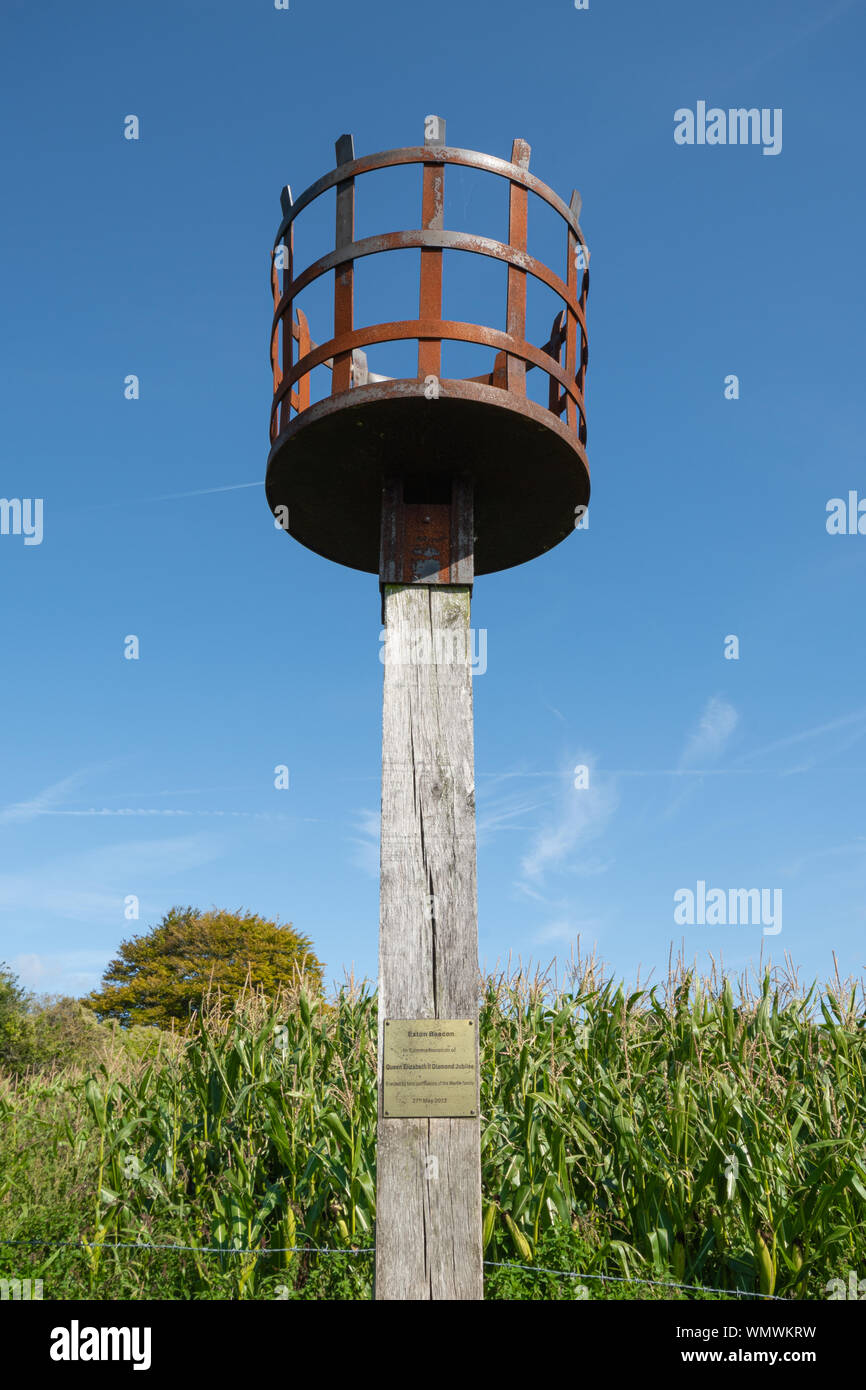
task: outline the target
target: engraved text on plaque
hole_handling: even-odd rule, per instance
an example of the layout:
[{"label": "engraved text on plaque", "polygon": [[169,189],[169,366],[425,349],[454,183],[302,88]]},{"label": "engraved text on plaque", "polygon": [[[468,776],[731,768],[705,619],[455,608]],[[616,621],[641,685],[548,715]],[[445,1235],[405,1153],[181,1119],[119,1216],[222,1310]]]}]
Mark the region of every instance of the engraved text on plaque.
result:
[{"label": "engraved text on plaque", "polygon": [[384,1025],[383,1073],[383,1114],[385,1118],[406,1117],[475,1117],[478,1107],[477,1052],[477,1027],[473,1020],[416,1019],[412,1020],[387,1020]]}]

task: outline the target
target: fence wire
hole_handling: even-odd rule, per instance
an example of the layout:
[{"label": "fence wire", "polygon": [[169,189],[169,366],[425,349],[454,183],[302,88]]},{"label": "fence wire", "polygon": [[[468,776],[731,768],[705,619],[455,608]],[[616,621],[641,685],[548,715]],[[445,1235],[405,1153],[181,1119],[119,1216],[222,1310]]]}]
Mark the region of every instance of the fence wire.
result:
[{"label": "fence wire", "polygon": [[[27,1247],[39,1249],[60,1248],[112,1250],[165,1251],[227,1255],[257,1255],[261,1257],[283,1254],[305,1254],[355,1256],[375,1254],[375,1247],[270,1247],[266,1248],[202,1247],[170,1243],[130,1242],[88,1242],[80,1238],[76,1241],[13,1240],[7,1239],[0,1240],[0,1246]],[[580,1280],[674,1289],[704,1293],[717,1293],[730,1297],[789,1302],[780,1296],[744,1290],[727,1289],[623,1276],[588,1274],[577,1271],[555,1270],[534,1265],[484,1260],[484,1267],[518,1270]]]}]

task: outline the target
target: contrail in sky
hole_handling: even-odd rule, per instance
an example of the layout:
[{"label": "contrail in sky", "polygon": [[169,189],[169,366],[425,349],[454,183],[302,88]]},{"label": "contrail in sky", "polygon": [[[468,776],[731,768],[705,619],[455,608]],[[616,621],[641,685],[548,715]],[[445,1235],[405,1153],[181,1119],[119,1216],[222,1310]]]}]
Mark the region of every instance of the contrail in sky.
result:
[{"label": "contrail in sky", "polygon": [[256,487],[263,489],[265,480],[261,479],[254,482],[245,483],[157,496],[140,498],[128,498],[105,503],[96,503],[92,506],[87,507],[88,511],[123,507],[127,509],[131,506],[170,500],[178,500],[203,496]]},{"label": "contrail in sky", "polygon": [[[168,500],[175,500],[254,487],[263,487],[263,479],[254,482],[220,487],[159,496],[150,498],[138,499],[144,502],[152,502]],[[125,503],[116,505],[127,505]]]},{"label": "contrail in sky", "polygon": [[823,28],[852,9],[856,4],[862,4],[862,0],[842,0],[835,7],[820,15],[787,38],[781,43],[735,75],[732,80],[738,80],[750,76],[761,66],[793,46],[804,41]]}]

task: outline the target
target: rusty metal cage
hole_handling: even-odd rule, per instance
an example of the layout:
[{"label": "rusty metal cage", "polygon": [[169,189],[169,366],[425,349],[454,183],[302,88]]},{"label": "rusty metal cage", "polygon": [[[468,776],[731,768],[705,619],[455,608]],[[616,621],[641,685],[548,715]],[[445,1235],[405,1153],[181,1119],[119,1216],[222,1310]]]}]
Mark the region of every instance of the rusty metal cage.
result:
[{"label": "rusty metal cage", "polygon": [[[378,572],[382,492],[398,478],[419,501],[442,502],[453,478],[469,478],[474,489],[475,573],[493,572],[524,562],[550,549],[574,530],[576,512],[589,501],[584,392],[588,355],[586,325],[589,253],[579,224],[581,197],[575,191],[568,206],[529,170],[530,146],[522,139],[514,140],[511,161],[446,145],[442,118],[427,117],[424,144],[355,158],[350,134],[336,141],[337,166],[294,200],[288,186],[281,196],[283,215],[271,255],[273,396],[266,489],[270,506],[292,536],[322,556],[367,572]],[[364,256],[420,248],[419,318],[357,327],[354,322],[354,262]],[[506,329],[442,319],[444,251],[484,255],[507,264]],[[354,240],[355,182],[366,172],[411,164],[422,165],[421,227]],[[509,181],[508,241],[444,229],[444,180],[449,164],[481,170]],[[294,221],[303,210],[332,187],[336,189],[335,248],[298,273],[294,264]],[[566,265],[563,277],[529,254],[526,244],[530,193],[556,211],[565,225]],[[312,339],[307,318],[294,301],[304,288],[330,271],[334,272],[333,336],[319,344]],[[538,347],[526,340],[527,276],[546,284],[563,302],[547,341]],[[490,373],[473,378],[441,378],[442,341],[474,343],[496,351]],[[394,379],[370,371],[366,349],[404,339],[417,340],[417,376]],[[543,370],[550,380],[547,407],[527,397],[526,373]],[[311,404],[311,372],[320,365],[331,369],[331,394]]]}]

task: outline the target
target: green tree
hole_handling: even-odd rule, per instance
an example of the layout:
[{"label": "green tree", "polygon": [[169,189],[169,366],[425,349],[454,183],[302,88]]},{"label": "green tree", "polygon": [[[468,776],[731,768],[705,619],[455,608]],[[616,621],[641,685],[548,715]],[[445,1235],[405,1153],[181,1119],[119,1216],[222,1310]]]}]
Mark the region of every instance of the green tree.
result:
[{"label": "green tree", "polygon": [[0,962],[0,1065],[11,1068],[27,1065],[30,1061],[31,1041],[28,1015],[31,1002],[31,995],[19,985],[17,975],[4,963]]},{"label": "green tree", "polygon": [[210,989],[234,1000],[249,977],[251,984],[272,996],[280,986],[291,987],[302,976],[307,990],[320,990],[324,968],[313,952],[311,941],[288,924],[282,924],[248,913],[175,907],[147,933],[120,943],[119,957],[111,962],[103,975],[102,988],[83,1001],[102,1019],[116,1019],[123,1025],[135,1023],[168,1027],[173,1019],[184,1023],[199,1007]]}]

